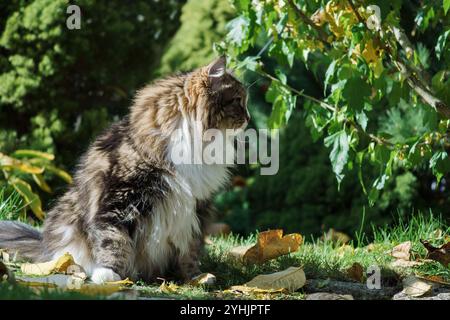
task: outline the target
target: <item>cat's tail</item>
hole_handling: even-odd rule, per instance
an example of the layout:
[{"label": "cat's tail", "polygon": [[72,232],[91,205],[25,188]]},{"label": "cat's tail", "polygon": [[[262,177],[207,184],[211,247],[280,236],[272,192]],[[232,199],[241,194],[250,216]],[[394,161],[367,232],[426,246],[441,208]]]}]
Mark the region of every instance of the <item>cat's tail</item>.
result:
[{"label": "cat's tail", "polygon": [[17,252],[19,257],[33,261],[37,261],[41,257],[43,249],[42,242],[42,234],[34,228],[24,223],[13,221],[0,221],[0,249],[8,249],[8,251]]}]

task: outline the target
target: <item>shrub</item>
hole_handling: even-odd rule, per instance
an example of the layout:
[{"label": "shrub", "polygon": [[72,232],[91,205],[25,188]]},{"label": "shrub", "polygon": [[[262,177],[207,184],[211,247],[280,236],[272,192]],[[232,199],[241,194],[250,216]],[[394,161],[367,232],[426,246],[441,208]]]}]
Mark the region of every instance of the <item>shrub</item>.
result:
[{"label": "shrub", "polygon": [[16,0],[0,5],[0,118],[0,150],[7,153],[17,148],[29,148],[57,154],[58,162],[70,167],[95,134],[116,117],[125,113],[135,90],[149,80],[162,52],[165,42],[169,40],[179,25],[178,17],[184,1],[137,1],[127,2],[116,0],[104,1],[84,0],[76,1],[81,10],[81,29],[68,30],[66,26],[68,0],[42,0],[24,1]]}]

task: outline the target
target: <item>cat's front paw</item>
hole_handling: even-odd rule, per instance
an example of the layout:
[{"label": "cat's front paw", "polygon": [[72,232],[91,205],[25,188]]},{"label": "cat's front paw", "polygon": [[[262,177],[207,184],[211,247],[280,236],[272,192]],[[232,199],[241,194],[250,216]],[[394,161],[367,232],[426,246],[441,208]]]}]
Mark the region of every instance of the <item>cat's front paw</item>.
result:
[{"label": "cat's front paw", "polygon": [[110,282],[117,281],[121,280],[121,277],[111,269],[109,268],[99,267],[94,269],[91,278],[92,281],[97,284],[102,284],[106,282]]}]

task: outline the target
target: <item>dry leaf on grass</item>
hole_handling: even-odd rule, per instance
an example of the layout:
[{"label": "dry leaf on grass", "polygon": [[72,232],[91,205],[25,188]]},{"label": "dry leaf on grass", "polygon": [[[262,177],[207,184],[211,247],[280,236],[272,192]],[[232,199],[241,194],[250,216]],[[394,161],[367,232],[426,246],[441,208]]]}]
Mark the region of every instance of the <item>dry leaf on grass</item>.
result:
[{"label": "dry leaf on grass", "polygon": [[302,268],[298,267],[289,267],[288,269],[278,272],[270,274],[259,275],[243,285],[236,286],[232,286],[229,291],[238,291],[246,293],[270,293],[289,292],[293,292],[299,289],[305,285],[306,281],[305,273]]},{"label": "dry leaf on grass", "polygon": [[404,260],[408,261],[410,259],[410,255],[411,245],[412,247],[411,241],[406,241],[394,247],[391,252],[390,255],[394,257],[395,258]]},{"label": "dry leaf on grass", "polygon": [[203,273],[193,278],[189,283],[189,284],[193,286],[204,285],[211,285],[215,284],[216,280],[216,276],[210,273]]},{"label": "dry leaf on grass", "polygon": [[446,267],[449,265],[450,261],[450,242],[445,243],[445,244],[438,248],[431,245],[428,241],[424,240],[420,240],[421,242],[427,250],[428,251],[427,255],[427,259],[429,259],[437,261]]},{"label": "dry leaf on grass", "polygon": [[418,297],[422,296],[431,291],[432,287],[430,284],[422,280],[421,280],[415,276],[412,275],[407,277],[403,280],[403,292],[407,295],[413,297]]},{"label": "dry leaf on grass", "polygon": [[425,262],[421,261],[410,261],[411,253],[411,249],[412,245],[411,241],[406,241],[396,246],[390,251],[390,255],[396,259],[395,261],[391,262],[390,266],[393,268],[405,268],[417,266],[421,265]]},{"label": "dry leaf on grass", "polygon": [[262,263],[286,254],[297,251],[302,243],[302,236],[296,233],[283,236],[283,230],[271,230],[259,233],[256,245],[252,246],[242,246],[233,248],[230,252],[230,254],[246,263]]},{"label": "dry leaf on grass", "polygon": [[96,284],[91,283],[87,284],[83,284],[81,287],[74,290],[73,291],[88,295],[102,295],[107,296],[112,294],[123,290],[127,288],[126,287],[120,284],[107,283],[103,284]]},{"label": "dry leaf on grass", "polygon": [[410,261],[399,259],[398,259],[389,264],[391,268],[407,268],[421,265],[425,262],[421,261]]},{"label": "dry leaf on grass", "polygon": [[417,278],[422,279],[427,281],[436,283],[441,284],[447,286],[449,286],[450,284],[449,282],[445,281],[443,277],[435,275],[429,275],[431,276],[425,275],[423,276],[417,276]]},{"label": "dry leaf on grass", "polygon": [[355,262],[353,265],[346,270],[347,275],[349,278],[358,282],[363,282],[364,278],[364,270],[360,263]]},{"label": "dry leaf on grass", "polygon": [[21,269],[22,273],[29,275],[48,275],[54,273],[65,273],[70,266],[76,265],[73,257],[69,253],[65,253],[64,255],[57,259],[48,262],[40,263],[25,263],[21,265]]},{"label": "dry leaf on grass", "polygon": [[110,282],[106,282],[103,284],[96,284],[92,283],[84,284],[81,287],[75,288],[75,291],[85,294],[90,295],[110,295],[117,292],[125,289],[135,283],[127,278],[122,280]]},{"label": "dry leaf on grass", "polygon": [[165,280],[160,286],[159,289],[162,293],[170,294],[175,293],[179,290],[180,287],[174,283],[172,282],[167,283]]},{"label": "dry leaf on grass", "polygon": [[30,287],[43,288],[57,288],[89,295],[104,295],[106,296],[125,289],[128,286],[134,283],[128,279],[112,282],[107,282],[103,284],[85,283],[85,278],[79,277],[72,275],[53,274],[51,275],[38,278],[30,277],[25,277],[18,279],[18,284]]}]

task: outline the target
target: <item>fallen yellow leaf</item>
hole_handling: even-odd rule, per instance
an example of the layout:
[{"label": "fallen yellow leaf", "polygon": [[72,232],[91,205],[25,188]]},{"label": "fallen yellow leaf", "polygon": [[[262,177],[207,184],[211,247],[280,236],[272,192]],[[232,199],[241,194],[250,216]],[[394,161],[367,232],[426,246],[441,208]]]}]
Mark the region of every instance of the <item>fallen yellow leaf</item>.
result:
[{"label": "fallen yellow leaf", "polygon": [[103,284],[98,284],[90,283],[84,284],[84,279],[73,276],[72,277],[73,282],[71,287],[72,291],[76,291],[84,294],[93,295],[109,295],[122,290],[129,286],[135,283],[127,278],[123,280],[116,281],[110,282],[106,282]]},{"label": "fallen yellow leaf", "polygon": [[54,273],[65,273],[69,266],[76,265],[73,257],[69,253],[65,253],[64,255],[57,259],[48,262],[40,263],[25,263],[21,265],[21,269],[22,273],[30,275],[48,275]]},{"label": "fallen yellow leaf", "polygon": [[127,286],[132,285],[135,283],[128,278],[125,279],[116,281],[108,282],[107,282],[104,284],[111,285],[116,285]]},{"label": "fallen yellow leaf", "polygon": [[179,286],[172,282],[167,283],[165,280],[160,286],[159,289],[162,293],[170,294],[175,293],[179,290]]},{"label": "fallen yellow leaf", "polygon": [[246,263],[261,263],[298,250],[298,249],[302,243],[302,236],[296,233],[283,236],[283,230],[271,230],[259,233],[256,245],[242,246],[233,248],[230,252],[231,254]]},{"label": "fallen yellow leaf", "polygon": [[124,288],[122,285],[118,284],[107,284],[109,283],[101,284],[95,284],[91,283],[89,284],[84,284],[79,288],[72,290],[83,294],[90,295],[103,295],[107,296],[119,291],[123,290]]},{"label": "fallen yellow leaf", "polygon": [[210,273],[203,273],[193,278],[189,283],[189,284],[193,286],[204,285],[213,285],[216,281],[216,276]]},{"label": "fallen yellow leaf", "polygon": [[17,283],[20,285],[31,287],[44,288],[57,288],[59,287],[55,284],[53,283],[34,281],[24,281],[19,279],[18,281],[17,279]]},{"label": "fallen yellow leaf", "polygon": [[239,291],[249,293],[267,293],[282,292],[286,291],[289,292],[293,292],[299,289],[305,285],[306,281],[305,273],[301,267],[289,267],[288,269],[278,272],[270,274],[260,275],[257,276],[250,281],[246,283],[242,286],[232,286],[229,290],[235,291]]}]

